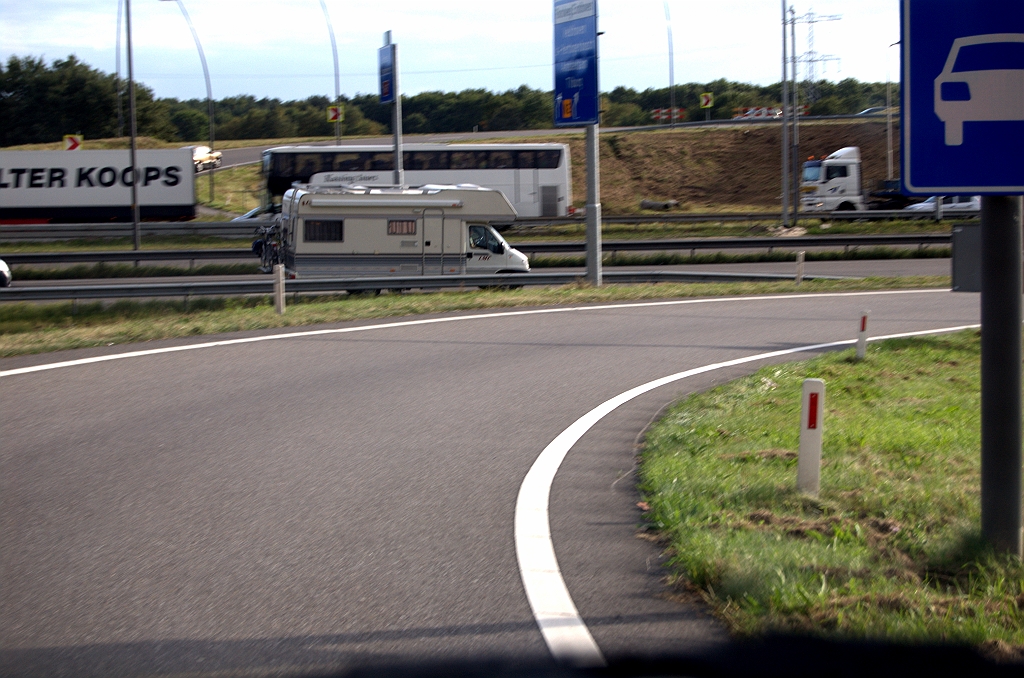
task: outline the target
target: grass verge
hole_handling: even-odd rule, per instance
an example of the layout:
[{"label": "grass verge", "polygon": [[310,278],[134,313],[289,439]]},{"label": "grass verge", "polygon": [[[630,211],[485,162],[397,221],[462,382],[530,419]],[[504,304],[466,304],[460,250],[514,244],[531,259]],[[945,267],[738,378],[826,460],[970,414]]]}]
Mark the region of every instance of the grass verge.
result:
[{"label": "grass verge", "polygon": [[[734,263],[790,262],[796,261],[796,252],[786,251],[775,251],[741,254],[735,254],[731,252],[709,252],[690,255],[671,252],[644,254],[613,252],[603,256],[603,265],[612,266],[694,265],[701,264]],[[949,247],[903,248],[874,247],[827,251],[808,251],[805,255],[805,261],[874,260],[935,258],[947,258],[952,255]],[[537,269],[550,267],[585,266],[585,256],[536,255],[530,258],[531,267]]]},{"label": "grass verge", "polygon": [[[732,631],[742,636],[791,631],[833,637],[971,643],[1024,660],[1024,567],[1019,561],[993,553],[979,535],[979,332],[971,331],[953,335],[888,341],[870,347],[867,360],[855,362],[852,350],[830,353],[807,362],[767,367],[751,376],[680,401],[649,431],[641,465],[641,485],[651,527],[668,542],[675,585],[697,592]],[[827,381],[825,432],[820,499],[812,499],[795,491],[801,383],[810,376]]]},{"label": "grass verge", "polygon": [[252,275],[260,272],[258,263],[222,264],[205,264],[190,268],[182,266],[154,265],[110,264],[102,262],[88,265],[83,264],[70,266],[63,268],[38,268],[27,266],[18,266],[13,269],[13,276],[17,281],[36,280],[54,280],[157,277],[186,276],[241,275]]},{"label": "grass verge", "polygon": [[949,277],[904,277],[851,280],[810,280],[797,287],[793,282],[762,283],[670,284],[590,287],[582,284],[551,288],[528,288],[506,291],[465,290],[422,294],[385,294],[379,297],[347,296],[290,299],[286,314],[277,316],[269,297],[236,299],[204,298],[182,301],[38,304],[18,303],[0,304],[0,357],[78,348],[138,342],[157,339],[296,326],[475,309],[562,305],[650,299],[878,289],[948,287]]}]

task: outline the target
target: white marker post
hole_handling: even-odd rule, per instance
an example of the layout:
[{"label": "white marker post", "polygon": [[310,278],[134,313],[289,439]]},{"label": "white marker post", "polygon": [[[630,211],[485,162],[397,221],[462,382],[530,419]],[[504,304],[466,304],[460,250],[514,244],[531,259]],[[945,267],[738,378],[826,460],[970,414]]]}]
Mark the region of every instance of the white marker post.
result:
[{"label": "white marker post", "polygon": [[284,264],[276,264],[273,269],[274,275],[274,295],[276,312],[280,315],[284,313],[285,307],[285,287]]},{"label": "white marker post", "polygon": [[820,379],[805,379],[803,383],[799,448],[797,487],[799,491],[814,497],[818,496],[820,485],[820,477],[825,389],[825,382]]},{"label": "white marker post", "polygon": [[864,310],[861,315],[856,346],[856,356],[857,360],[864,360],[866,353],[868,319],[870,311]]},{"label": "white marker post", "polygon": [[800,285],[804,276],[805,252],[803,251],[798,251],[796,259],[796,269],[795,284]]}]

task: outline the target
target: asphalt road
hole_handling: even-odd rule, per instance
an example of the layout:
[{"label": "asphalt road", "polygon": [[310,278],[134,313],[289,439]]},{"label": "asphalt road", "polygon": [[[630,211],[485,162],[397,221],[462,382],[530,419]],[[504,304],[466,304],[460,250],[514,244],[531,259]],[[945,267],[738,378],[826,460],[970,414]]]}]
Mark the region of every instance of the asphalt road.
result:
[{"label": "asphalt road", "polygon": [[[510,662],[548,661],[549,655],[524,596],[513,544],[513,518],[519,485],[542,449],[579,416],[629,388],[682,370],[773,350],[854,337],[859,311],[870,308],[872,335],[977,323],[978,295],[916,291],[611,305],[558,312],[463,314],[453,321],[413,324],[358,322],[324,328],[342,330],[141,356],[12,375],[10,370],[58,361],[203,342],[205,338],[0,359],[0,611],[0,673],[7,676],[188,675],[259,675],[289,671],[320,671],[361,665],[488,658]],[[663,405],[680,395],[751,371],[754,364],[707,373],[653,390],[607,415],[571,449],[553,482],[550,507],[552,539],[568,590],[602,652],[608,658],[702,649],[725,641],[723,630],[696,607],[665,598],[658,547],[635,537],[640,516],[632,477],[636,437]]]}]

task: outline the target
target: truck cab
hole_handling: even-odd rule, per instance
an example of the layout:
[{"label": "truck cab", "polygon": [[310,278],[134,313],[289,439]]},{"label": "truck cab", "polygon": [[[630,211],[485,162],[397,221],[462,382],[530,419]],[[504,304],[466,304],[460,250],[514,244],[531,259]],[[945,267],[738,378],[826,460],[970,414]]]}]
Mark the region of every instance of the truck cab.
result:
[{"label": "truck cab", "polygon": [[801,181],[801,210],[805,212],[826,212],[868,209],[862,190],[861,160],[859,147],[845,147],[820,160],[809,160],[804,163]]}]

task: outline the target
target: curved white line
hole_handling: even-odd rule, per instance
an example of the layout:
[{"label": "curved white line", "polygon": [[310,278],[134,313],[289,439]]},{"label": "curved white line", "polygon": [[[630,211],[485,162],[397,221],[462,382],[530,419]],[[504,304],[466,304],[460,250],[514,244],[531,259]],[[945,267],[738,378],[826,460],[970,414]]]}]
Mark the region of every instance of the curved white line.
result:
[{"label": "curved white line", "polygon": [[[537,624],[551,653],[556,660],[581,667],[597,667],[605,665],[604,657],[574,605],[559,568],[550,532],[549,503],[551,485],[560,465],[571,448],[586,432],[605,416],[627,402],[654,389],[695,375],[742,364],[786,355],[854,344],[852,339],[774,351],[707,365],[667,376],[636,387],[605,402],[583,415],[554,439],[541,453],[525,477],[518,495],[514,519],[516,551],[523,585]],[[959,326],[873,337],[869,341],[951,332],[980,327],[980,325]]]},{"label": "curved white line", "polygon": [[860,296],[933,293],[950,293],[949,290],[933,290],[920,290],[867,291],[863,292],[806,294],[798,295],[775,295],[755,297],[716,297],[701,299],[692,299],[569,307],[563,307],[499,312],[393,322],[355,327],[302,331],[235,339],[207,342],[154,349],[147,349],[5,370],[0,371],[0,377],[5,377],[130,358],[142,357],[176,352],[311,336],[352,333],[373,330],[512,316],[604,310],[611,309],[747,301],[752,299],[765,300]]}]

